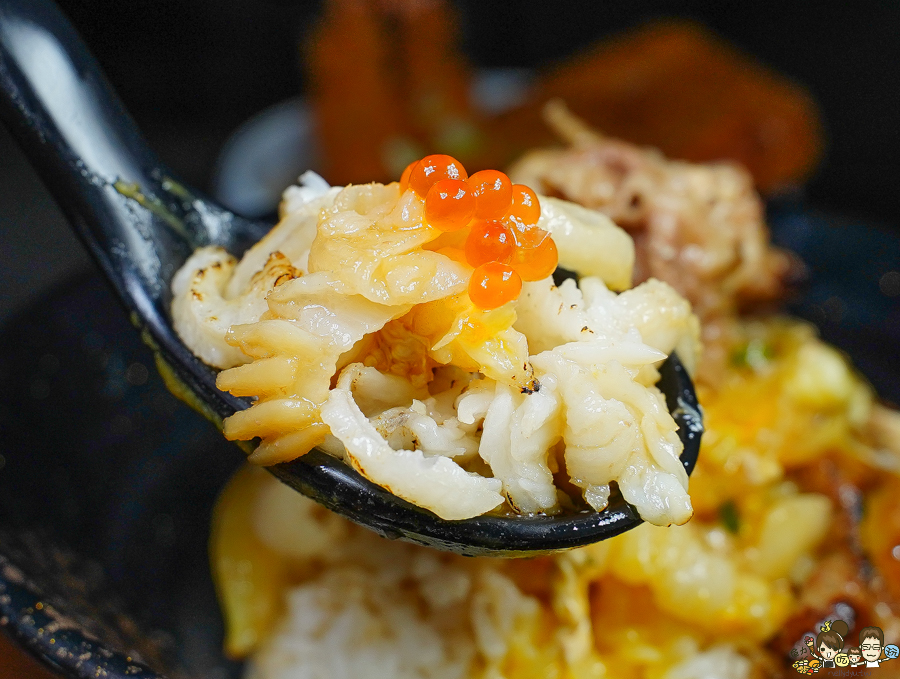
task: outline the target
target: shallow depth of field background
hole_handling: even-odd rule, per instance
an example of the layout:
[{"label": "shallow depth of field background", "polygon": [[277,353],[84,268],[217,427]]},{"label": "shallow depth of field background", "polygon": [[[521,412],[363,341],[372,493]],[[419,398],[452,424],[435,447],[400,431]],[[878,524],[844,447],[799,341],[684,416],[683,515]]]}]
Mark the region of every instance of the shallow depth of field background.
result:
[{"label": "shallow depth of field background", "polygon": [[[478,0],[456,0],[462,21],[464,52],[476,67],[531,67],[563,59],[597,39],[659,17],[694,17],[756,58],[809,88],[822,110],[827,144],[823,162],[806,188],[809,204],[900,229],[900,108],[897,104],[896,83],[900,81],[900,4],[870,0],[834,10],[813,9],[801,0],[732,4],[647,0],[619,3],[573,0],[507,2]],[[321,3],[297,0],[140,0],[124,3],[107,0],[64,0],[59,4],[75,23],[152,146],[177,173],[200,188],[208,189],[215,160],[230,131],[268,105],[302,94],[304,88],[299,45],[321,8]],[[72,274],[92,266],[5,131],[0,128],[0,320]]]}]

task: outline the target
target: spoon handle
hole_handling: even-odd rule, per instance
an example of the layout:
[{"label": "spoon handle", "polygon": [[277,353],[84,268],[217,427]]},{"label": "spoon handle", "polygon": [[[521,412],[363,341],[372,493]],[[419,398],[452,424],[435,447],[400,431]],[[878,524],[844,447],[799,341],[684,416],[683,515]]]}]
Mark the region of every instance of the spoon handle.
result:
[{"label": "spoon handle", "polygon": [[160,278],[153,245],[140,233],[147,216],[126,196],[128,187],[138,187],[144,196],[156,195],[160,182],[160,165],[70,23],[53,3],[47,0],[0,0],[0,115],[73,226],[111,280],[118,281],[124,265],[113,255],[122,244],[140,254],[127,263],[148,282]]},{"label": "spoon handle", "polygon": [[0,0],[0,121],[5,123],[127,308],[133,321],[174,372],[179,381],[212,406],[219,418],[247,406],[215,389],[213,372],[198,362],[172,332],[168,317],[171,294],[168,283],[195,247],[217,243],[237,254],[264,235],[268,227],[234,216],[175,179],[149,148],[72,25],[51,0]]},{"label": "spoon handle", "polygon": [[[125,268],[141,277],[154,300],[168,296],[159,287],[197,246],[220,242],[235,250],[258,240],[268,228],[246,221],[217,206],[174,178],[149,148],[72,25],[51,0],[0,0],[0,115],[92,254],[117,288]],[[133,293],[118,289],[123,298]]]}]

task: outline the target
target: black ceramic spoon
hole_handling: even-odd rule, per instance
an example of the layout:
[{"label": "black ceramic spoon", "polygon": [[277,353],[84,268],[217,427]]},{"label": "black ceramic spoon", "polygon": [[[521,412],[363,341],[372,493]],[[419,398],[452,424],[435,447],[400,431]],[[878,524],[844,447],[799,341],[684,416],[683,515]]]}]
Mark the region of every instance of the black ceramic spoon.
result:
[{"label": "black ceramic spoon", "polygon": [[[50,0],[0,0],[0,117],[9,128],[128,309],[133,322],[157,356],[158,365],[170,385],[217,423],[250,404],[215,388],[215,372],[196,358],[175,335],[169,317],[171,277],[196,247],[216,244],[237,255],[263,236],[272,225],[249,221],[222,209],[172,177],[141,138],[135,126],[69,22]],[[367,480],[340,461],[316,449],[300,459],[269,468],[279,479],[338,513],[381,534],[468,555],[520,556],[571,548],[612,537],[641,523],[635,509],[614,495],[607,510],[548,517],[484,516],[462,521],[446,521],[395,496]],[[692,383],[676,356],[671,356],[662,366],[660,386],[676,419],[684,446],[682,460],[688,473],[694,470],[702,427]]]}]

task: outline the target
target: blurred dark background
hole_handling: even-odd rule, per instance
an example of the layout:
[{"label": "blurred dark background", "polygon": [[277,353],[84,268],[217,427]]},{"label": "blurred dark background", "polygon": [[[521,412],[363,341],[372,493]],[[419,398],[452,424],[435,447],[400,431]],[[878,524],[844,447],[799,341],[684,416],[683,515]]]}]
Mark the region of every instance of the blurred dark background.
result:
[{"label": "blurred dark background", "polygon": [[[521,2],[458,0],[466,54],[476,67],[533,67],[559,61],[604,36],[659,17],[693,17],[767,65],[808,87],[821,109],[826,138],[825,157],[806,189],[807,202],[814,206],[898,228],[900,209],[900,116],[896,86],[900,79],[900,3],[871,0],[822,10],[800,0],[751,3],[722,3],[637,0],[627,3],[603,3],[592,0],[528,0]],[[304,92],[299,43],[321,10],[321,3],[281,0],[62,0],[61,6],[74,22],[151,144],[171,167],[189,182],[208,190],[215,160],[229,134],[256,111]],[[59,280],[90,265],[55,208],[4,131],[0,132],[0,319]]]},{"label": "blurred dark background", "polygon": [[[591,0],[526,0],[518,3],[458,0],[466,53],[477,67],[534,67],[562,59],[602,37],[655,18],[671,16],[695,18],[758,59],[809,88],[821,108],[827,143],[824,160],[806,188],[809,204],[896,227],[900,222],[900,111],[895,85],[900,81],[900,2],[873,1],[835,6],[826,11],[799,0],[751,3],[720,3],[643,0],[626,3],[602,3]],[[64,0],[59,4],[75,23],[138,124],[163,159],[189,182],[208,190],[216,157],[228,135],[242,122],[265,107],[304,92],[299,43],[321,10],[321,3],[281,0]],[[56,210],[4,131],[0,133],[0,319],[50,285],[89,265]]]}]

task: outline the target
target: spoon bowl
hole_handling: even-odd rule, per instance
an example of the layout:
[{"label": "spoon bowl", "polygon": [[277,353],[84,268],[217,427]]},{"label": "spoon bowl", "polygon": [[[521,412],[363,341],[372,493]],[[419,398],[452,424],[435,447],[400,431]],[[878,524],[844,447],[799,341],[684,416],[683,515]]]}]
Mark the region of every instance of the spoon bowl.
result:
[{"label": "spoon bowl", "polygon": [[[196,248],[215,244],[238,256],[270,230],[271,224],[245,219],[220,207],[174,177],[148,147],[72,26],[50,0],[0,0],[0,118],[9,128],[125,306],[133,322],[155,354],[158,366],[169,388],[219,426],[223,419],[251,403],[215,388],[215,371],[195,357],[174,332],[169,314],[172,277]],[[387,537],[402,539],[467,555],[527,556],[572,548],[612,537],[641,523],[636,511],[615,493],[605,511],[533,517],[489,515],[461,521],[445,521],[371,483],[341,461],[316,449],[301,458],[269,468],[280,480],[336,512]],[[662,364],[659,386],[675,419],[684,448],[681,460],[690,475],[699,451],[702,423],[691,380],[675,354]]]}]

